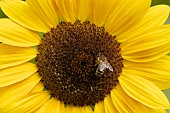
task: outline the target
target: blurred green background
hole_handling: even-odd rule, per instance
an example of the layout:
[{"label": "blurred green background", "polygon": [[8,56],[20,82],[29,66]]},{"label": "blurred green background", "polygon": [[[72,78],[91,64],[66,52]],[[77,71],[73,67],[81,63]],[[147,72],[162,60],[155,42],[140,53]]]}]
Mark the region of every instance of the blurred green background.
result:
[{"label": "blurred green background", "polygon": [[[170,0],[152,0],[152,6],[160,4],[166,4],[170,6]],[[165,90],[163,92],[165,93],[169,100],[170,102],[170,89]],[[7,17],[5,15],[2,11],[1,9],[0,11],[0,18]],[[166,24],[170,24],[170,15],[169,18],[166,23]],[[170,110],[167,110],[167,113],[170,113]]]},{"label": "blurred green background", "polygon": [[170,0],[152,0],[152,5],[165,4],[169,5],[170,7]]}]

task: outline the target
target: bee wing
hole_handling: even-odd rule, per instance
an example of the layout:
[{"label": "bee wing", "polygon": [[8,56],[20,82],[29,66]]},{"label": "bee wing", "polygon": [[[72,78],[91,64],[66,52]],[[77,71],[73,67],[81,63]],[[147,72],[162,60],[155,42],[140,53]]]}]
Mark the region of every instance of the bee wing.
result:
[{"label": "bee wing", "polygon": [[111,71],[113,71],[113,69],[111,65],[107,62],[106,64],[106,68],[110,70]]},{"label": "bee wing", "polygon": [[100,61],[100,63],[97,69],[100,71],[103,71],[106,67],[106,63],[102,61]]}]

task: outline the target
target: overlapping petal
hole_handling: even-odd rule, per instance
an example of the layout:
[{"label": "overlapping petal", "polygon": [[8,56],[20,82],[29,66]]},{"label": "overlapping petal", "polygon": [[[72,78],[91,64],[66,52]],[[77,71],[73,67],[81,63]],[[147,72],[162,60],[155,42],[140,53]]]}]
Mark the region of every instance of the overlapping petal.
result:
[{"label": "overlapping petal", "polygon": [[33,48],[24,48],[12,46],[7,45],[3,44],[0,44],[0,69],[1,69],[17,65],[24,63],[36,57],[36,56],[38,52]]},{"label": "overlapping petal", "polygon": [[77,19],[81,20],[81,22],[82,22],[86,21],[89,17],[92,11],[92,1],[90,0],[55,0],[59,11],[59,14],[62,20],[68,22],[72,22],[73,24],[76,20]]},{"label": "overlapping petal", "polygon": [[66,22],[70,22],[74,23],[76,20],[78,12],[78,8],[79,8],[77,0],[55,0],[58,8],[60,17]]},{"label": "overlapping petal", "polygon": [[97,103],[96,102],[94,109],[94,113],[107,113],[105,110],[104,102],[102,101]]},{"label": "overlapping petal", "polygon": [[50,96],[48,92],[44,91],[43,92],[39,92],[34,94],[27,95],[24,97],[22,98],[24,99],[19,100],[14,103],[12,103],[12,104],[5,107],[1,109],[0,110],[1,113],[8,113],[6,112],[15,113],[22,113],[31,112],[29,113],[33,112],[42,106],[45,102],[49,100]]},{"label": "overlapping petal", "polygon": [[111,95],[107,95],[104,100],[105,112],[108,113],[119,113],[119,112],[115,106],[112,100]]},{"label": "overlapping petal", "polygon": [[6,86],[16,83],[23,80],[27,78],[37,71],[37,69],[35,65],[31,63],[26,63],[12,67],[4,69],[1,69],[0,72],[0,88]]},{"label": "overlapping petal", "polygon": [[128,37],[132,35],[137,33],[138,32],[144,33],[148,31],[147,30],[151,29],[153,28],[164,24],[168,17],[170,12],[169,7],[170,6],[164,5],[157,5],[155,6],[154,6],[150,8],[149,9],[145,16],[142,19],[142,20],[137,23],[132,27],[130,28],[126,31],[118,35],[117,38],[118,41],[123,42],[128,39]]},{"label": "overlapping petal", "polygon": [[78,0],[75,2],[80,1],[76,4],[78,4],[78,10],[77,17],[80,21],[81,19],[81,22],[87,21],[90,16],[90,15],[92,12],[92,0]]},{"label": "overlapping petal", "polygon": [[54,98],[53,98],[49,100],[40,108],[40,111],[39,109],[37,113],[66,113],[62,110],[65,109],[64,103],[59,101],[60,100],[58,100]]},{"label": "overlapping petal", "polygon": [[135,76],[131,74],[127,73],[123,73],[119,78],[119,80],[120,84],[123,89],[130,97],[147,106],[154,109],[169,109],[170,107],[168,100],[162,91],[152,83],[147,80],[144,79],[138,76]]},{"label": "overlapping petal", "polygon": [[23,26],[29,28],[29,29],[41,32],[46,32],[50,30],[50,27],[49,27],[36,15],[35,14],[28,6],[26,3],[27,2],[21,1],[5,0],[3,0],[1,3],[1,7],[3,11],[9,18]]},{"label": "overlapping petal", "polygon": [[90,16],[90,22],[91,22],[98,26],[104,26],[105,23],[107,18],[110,14],[111,13],[113,13],[117,4],[115,4],[119,1],[113,0],[93,0],[92,5],[93,3],[92,7],[92,11],[90,12],[92,12]]},{"label": "overlapping petal", "polygon": [[114,104],[119,112],[120,113],[157,113],[161,112],[159,113],[164,113],[166,112],[165,109],[152,109],[147,106],[146,106],[130,97],[124,92],[119,83],[111,92],[111,94],[112,100]]},{"label": "overlapping petal", "polygon": [[121,45],[122,54],[123,58],[130,61],[139,62],[146,62],[154,60],[159,58],[169,53],[170,47],[170,27],[169,25],[166,25],[162,26],[156,27],[152,29],[145,32],[146,33],[138,32],[134,33],[134,34],[129,36],[127,40],[123,43]]},{"label": "overlapping petal", "polygon": [[81,106],[83,107],[69,105],[66,107],[66,113],[69,113],[67,112],[72,113],[93,113],[93,112],[90,106]]},{"label": "overlapping petal", "polygon": [[37,32],[32,31],[23,27],[18,24],[13,22],[12,20],[5,18],[4,19],[0,19],[0,42],[4,42],[3,43],[15,46],[25,47],[29,47],[37,45],[40,43],[40,39]]},{"label": "overlapping petal", "polygon": [[[44,90],[44,86],[42,82],[40,82],[31,90],[30,94],[31,93],[39,92]],[[39,76],[39,75],[38,74],[38,76]]]},{"label": "overlapping petal", "polygon": [[38,17],[42,19],[43,22],[51,28],[56,27],[56,26],[59,22],[58,17],[57,7],[54,0],[28,0],[26,1],[29,7]]},{"label": "overlapping petal", "polygon": [[166,56],[160,58],[156,60],[151,62],[141,63],[137,63],[137,64],[133,62],[124,61],[124,72],[132,74],[136,76],[139,76],[143,78],[148,80],[153,83],[157,86],[162,90],[166,89],[170,87],[170,69],[169,71],[170,63],[170,56],[166,55]]},{"label": "overlapping petal", "polygon": [[[141,20],[148,10],[150,6],[151,0],[127,0],[118,0],[115,5],[113,5],[109,12],[108,16],[105,23],[105,27],[108,32],[113,35],[117,35],[122,33],[126,31],[136,24],[138,22]],[[101,9],[102,11],[102,8]]]},{"label": "overlapping petal", "polygon": [[4,107],[8,107],[7,106],[14,103],[22,98],[24,98],[22,97],[26,95],[31,91],[32,91],[35,86],[37,85],[40,80],[40,76],[39,78],[38,74],[35,74],[26,79],[22,81],[12,85],[1,88],[0,89],[0,112]]}]

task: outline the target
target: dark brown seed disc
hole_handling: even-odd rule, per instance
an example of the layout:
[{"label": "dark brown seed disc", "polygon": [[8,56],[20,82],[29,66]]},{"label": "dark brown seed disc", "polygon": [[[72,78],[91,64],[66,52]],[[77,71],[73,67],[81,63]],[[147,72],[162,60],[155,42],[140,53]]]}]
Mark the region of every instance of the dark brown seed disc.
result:
[{"label": "dark brown seed disc", "polygon": [[122,70],[123,65],[122,63],[123,59],[120,53],[121,49],[120,48],[120,44],[116,41],[115,37],[107,33],[103,27],[99,27],[87,21],[88,22],[81,23],[80,21],[76,21],[74,24],[67,22],[63,22],[56,26],[56,28],[52,28],[51,31],[45,34],[39,47],[39,53],[36,58],[37,65],[39,74],[42,78],[42,81],[46,89],[50,92],[52,96],[62,101],[66,104],[71,104],[75,106],[81,106],[94,104],[98,102],[103,100],[118,83],[118,78]]}]

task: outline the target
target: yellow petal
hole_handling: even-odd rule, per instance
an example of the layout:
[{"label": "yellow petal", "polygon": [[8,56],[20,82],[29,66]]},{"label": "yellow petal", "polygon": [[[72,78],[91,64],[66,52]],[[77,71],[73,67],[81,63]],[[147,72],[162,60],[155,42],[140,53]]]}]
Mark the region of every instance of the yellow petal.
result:
[{"label": "yellow petal", "polygon": [[127,40],[128,37],[139,31],[144,33],[148,31],[146,30],[148,30],[157,26],[162,25],[164,24],[167,19],[169,15],[169,6],[165,5],[156,5],[158,6],[154,6],[150,8],[142,20],[135,25],[131,28],[129,29],[125,32],[117,36],[117,38],[121,43],[123,40]]},{"label": "yellow petal", "polygon": [[159,47],[159,46],[155,48],[146,50],[140,52],[136,52],[128,55],[127,56],[123,55],[125,56],[122,55],[124,59],[129,61],[136,62],[147,62],[152,61],[164,56],[164,55],[168,54],[170,49],[169,46],[170,44],[166,44],[166,45]]},{"label": "yellow petal", "polygon": [[5,113],[3,112],[12,113],[30,113],[41,107],[45,102],[49,100],[50,96],[48,92],[42,91],[44,92],[41,92],[25,96],[23,99],[19,100],[12,104],[8,106],[1,109],[0,108],[0,112]]},{"label": "yellow petal", "polygon": [[61,18],[62,19],[67,22],[71,22],[73,23],[75,22],[77,18],[82,22],[86,21],[89,17],[92,12],[92,0],[55,0],[59,10],[59,14]]},{"label": "yellow petal", "polygon": [[[159,109],[152,109],[135,100],[127,95],[123,90],[120,85],[119,83],[111,92],[111,95],[113,102],[118,110],[119,110],[119,113],[159,113],[155,111],[164,111],[166,110],[164,109],[165,110],[161,109],[163,110]],[[163,112],[159,112],[161,113]]]},{"label": "yellow petal", "polygon": [[30,93],[33,93],[43,91],[44,87],[43,83],[41,82],[39,82],[31,91]]},{"label": "yellow petal", "polygon": [[128,73],[124,73],[119,77],[119,81],[121,86],[126,93],[132,98],[149,107],[156,109],[165,109],[170,108],[168,100],[164,94],[160,89],[150,82],[149,81],[142,78],[141,77],[132,75]]},{"label": "yellow petal", "polygon": [[[78,12],[77,18],[80,20],[82,21],[80,22],[82,22],[86,21],[89,17],[92,11],[92,0],[79,0],[79,2],[79,3],[77,3],[77,5],[79,4],[79,8],[78,10],[77,8]],[[76,2],[78,2],[78,0],[76,1]]]},{"label": "yellow petal", "polygon": [[116,4],[114,4],[118,1],[114,0],[95,0],[92,2],[93,6],[92,5],[93,9],[91,10],[93,10],[90,16],[90,22],[91,22],[97,25],[98,26],[102,26],[104,25],[107,18],[109,14],[109,11],[113,12],[114,11],[113,6],[114,8]]},{"label": "yellow petal", "polygon": [[1,3],[1,7],[3,11],[9,18],[23,26],[29,28],[29,29],[41,32],[46,32],[50,30],[50,28],[36,15],[32,11],[28,6],[25,1],[19,1],[7,0],[3,0]]},{"label": "yellow petal", "polygon": [[[125,72],[136,75],[137,76],[139,76],[143,78],[148,80],[154,84],[162,90],[166,89],[170,87],[170,83],[169,78],[166,78],[166,76],[170,75],[169,73],[162,71],[158,71],[155,69],[151,69],[151,70],[148,68],[142,68],[136,67],[139,69],[124,69]],[[154,72],[155,70],[155,74]]]},{"label": "yellow petal", "polygon": [[51,99],[44,104],[37,113],[64,113],[64,111],[61,111],[61,106],[64,106],[64,103],[59,101],[60,100],[58,100],[54,98]]},{"label": "yellow petal", "polygon": [[63,101],[60,105],[60,111],[63,111],[60,113],[66,113],[66,109],[64,104]]},{"label": "yellow petal", "polygon": [[38,17],[42,19],[43,22],[51,28],[56,27],[57,24],[59,23],[57,11],[56,4],[54,0],[28,0],[26,1],[29,7]]},{"label": "yellow petal", "polygon": [[66,113],[93,113],[93,112],[90,106],[81,106],[83,107],[69,105],[66,107]]},{"label": "yellow petal", "polygon": [[170,43],[170,26],[160,26],[162,27],[158,27],[150,30],[145,33],[144,34],[140,32],[136,33],[135,33],[132,35],[128,37],[128,41],[125,41],[121,46],[122,52],[124,55],[134,53],[132,52],[136,52],[149,49],[164,45],[168,43]]},{"label": "yellow petal", "polygon": [[7,106],[17,101],[27,94],[37,85],[40,80],[40,77],[36,74],[33,75],[26,79],[22,81],[12,85],[6,87],[0,88],[0,108],[9,107]]},{"label": "yellow petal", "polygon": [[66,107],[66,113],[82,113],[80,111],[80,107],[77,107],[75,106],[70,105]]},{"label": "yellow petal", "polygon": [[26,63],[12,67],[3,69],[0,70],[0,87],[2,87],[10,85],[18,82],[23,80],[27,78],[37,71],[37,69],[35,65],[31,63]]},{"label": "yellow petal", "polygon": [[113,103],[112,98],[111,100],[111,95],[107,95],[104,100],[104,104],[106,113],[119,113],[114,104]]},{"label": "yellow petal", "polygon": [[105,110],[104,102],[102,101],[103,102],[99,102],[95,104],[94,113],[106,113]]},{"label": "yellow petal", "polygon": [[[115,106],[119,112],[120,113],[133,113],[133,110],[128,107],[130,106],[126,105],[126,103],[125,103],[128,98],[122,97],[123,94],[120,94],[123,92],[120,91],[119,93],[118,90],[121,90],[117,88],[113,90],[112,89],[111,96],[112,100]],[[133,107],[134,107],[138,104],[134,104]],[[130,101],[129,104],[130,105],[131,105]],[[119,87],[118,84],[117,87]],[[124,101],[122,100],[125,99]]]},{"label": "yellow petal", "polygon": [[141,63],[137,63],[126,61],[124,61],[124,67],[123,71],[127,73],[133,74],[133,75],[142,77],[143,78],[148,80],[153,83],[157,86],[162,90],[169,88],[170,88],[170,69],[169,71],[170,63],[170,56],[166,55],[167,56],[162,57],[159,59],[155,60],[151,62]]},{"label": "yellow petal", "polygon": [[[80,107],[80,113],[93,113],[92,108],[89,106],[82,106],[84,107]],[[77,113],[76,111],[75,113]]]},{"label": "yellow petal", "polygon": [[3,69],[4,68],[13,66],[24,63],[36,57],[37,51],[33,48],[24,48],[11,46],[3,44],[0,44],[0,69]]},{"label": "yellow petal", "polygon": [[[133,34],[134,35],[129,36],[127,41],[126,41],[121,44],[122,54],[123,58],[128,60],[138,62],[142,62],[154,60],[163,56],[167,54],[169,51],[170,45],[169,47],[170,39],[170,27],[168,24],[167,26],[163,26],[157,27],[146,32],[147,33],[137,32]],[[138,60],[138,61],[135,59],[144,59],[142,60]],[[150,59],[145,59],[145,58],[149,58]]]},{"label": "yellow petal", "polygon": [[[117,35],[122,33],[123,32],[127,31],[129,29],[134,25],[141,20],[146,13],[150,6],[151,0],[122,0],[118,0],[116,4],[112,6],[107,18],[105,25],[106,30],[111,34],[113,35]],[[103,15],[102,13],[101,15]]]},{"label": "yellow petal", "polygon": [[167,113],[166,110],[162,109],[157,109],[159,110],[156,109],[152,110],[152,109],[149,111],[153,111],[148,113],[153,113],[151,112],[156,113]]},{"label": "yellow petal", "polygon": [[67,22],[71,22],[74,23],[77,17],[76,17],[78,13],[78,5],[76,0],[55,0],[58,8],[60,17],[65,21]]},{"label": "yellow petal", "polygon": [[40,42],[40,36],[39,38],[38,33],[25,28],[16,23],[15,23],[11,20],[6,18],[2,18],[1,20],[0,18],[0,42],[4,42],[3,43],[15,46],[28,47],[38,45]]}]

